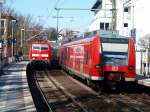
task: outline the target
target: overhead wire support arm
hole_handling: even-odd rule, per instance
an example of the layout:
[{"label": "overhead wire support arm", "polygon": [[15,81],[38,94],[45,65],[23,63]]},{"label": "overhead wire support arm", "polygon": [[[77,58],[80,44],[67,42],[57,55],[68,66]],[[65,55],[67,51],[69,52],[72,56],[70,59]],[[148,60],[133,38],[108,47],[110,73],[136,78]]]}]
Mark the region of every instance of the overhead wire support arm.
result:
[{"label": "overhead wire support arm", "polygon": [[[60,11],[60,10],[91,10],[91,11],[99,11],[100,9],[91,9],[91,8],[88,9],[88,8],[57,8],[57,7],[55,7],[55,10]],[[113,10],[113,9],[101,9],[101,10],[108,10],[108,11]],[[114,9],[115,10],[115,9]]]},{"label": "overhead wire support arm", "polygon": [[63,18],[61,19],[65,18],[69,18],[73,19],[75,17],[68,17],[60,16],[56,17],[58,16],[53,16],[53,18]]}]

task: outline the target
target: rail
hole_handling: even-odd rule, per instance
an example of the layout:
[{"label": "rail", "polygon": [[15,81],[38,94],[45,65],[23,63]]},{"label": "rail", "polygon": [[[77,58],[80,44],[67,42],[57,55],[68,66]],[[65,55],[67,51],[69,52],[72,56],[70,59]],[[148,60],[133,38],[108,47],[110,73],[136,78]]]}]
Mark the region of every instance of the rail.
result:
[{"label": "rail", "polygon": [[35,78],[36,87],[37,86],[40,93],[42,97],[42,98],[46,104],[49,110],[48,112],[53,112],[47,100],[46,99],[46,95],[45,97],[44,93],[41,88],[37,80],[37,77],[35,75],[34,79]]}]

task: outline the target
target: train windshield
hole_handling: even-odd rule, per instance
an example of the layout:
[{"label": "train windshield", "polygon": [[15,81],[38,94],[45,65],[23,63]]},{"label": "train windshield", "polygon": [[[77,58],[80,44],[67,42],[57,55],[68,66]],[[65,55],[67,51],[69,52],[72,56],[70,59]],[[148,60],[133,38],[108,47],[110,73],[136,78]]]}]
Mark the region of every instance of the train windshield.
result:
[{"label": "train windshield", "polygon": [[48,50],[48,45],[47,44],[43,44],[42,46],[41,44],[41,50]]},{"label": "train windshield", "polygon": [[102,42],[103,54],[103,63],[106,65],[121,66],[126,66],[128,63],[128,47],[129,39],[119,38],[102,38]]},{"label": "train windshield", "polygon": [[41,44],[43,45],[39,44],[33,44],[32,46],[32,50],[48,50],[48,45],[46,44]]},{"label": "train windshield", "polygon": [[37,44],[33,44],[32,46],[32,50],[40,50],[40,46]]}]

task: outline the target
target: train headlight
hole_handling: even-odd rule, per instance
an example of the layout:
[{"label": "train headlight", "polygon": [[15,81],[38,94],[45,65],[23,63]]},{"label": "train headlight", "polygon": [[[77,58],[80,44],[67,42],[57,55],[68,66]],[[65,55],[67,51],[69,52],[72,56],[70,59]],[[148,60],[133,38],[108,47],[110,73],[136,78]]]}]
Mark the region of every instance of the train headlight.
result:
[{"label": "train headlight", "polygon": [[134,68],[134,66],[129,66],[128,68],[129,70],[133,70]]},{"label": "train headlight", "polygon": [[99,65],[98,63],[95,67],[96,69],[100,69],[101,67],[100,63]]}]

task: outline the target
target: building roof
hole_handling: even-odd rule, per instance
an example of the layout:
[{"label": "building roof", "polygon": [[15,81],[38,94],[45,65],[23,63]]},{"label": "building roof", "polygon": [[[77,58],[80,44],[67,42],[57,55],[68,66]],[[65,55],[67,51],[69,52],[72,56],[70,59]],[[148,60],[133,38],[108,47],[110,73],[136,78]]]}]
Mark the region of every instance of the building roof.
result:
[{"label": "building roof", "polygon": [[92,6],[91,11],[95,11],[93,10],[92,9],[96,9],[101,5],[102,1],[103,0],[97,0],[93,6]]},{"label": "building roof", "polygon": [[2,19],[15,20],[16,20],[13,16],[6,14],[2,14],[1,18],[2,16]]}]

